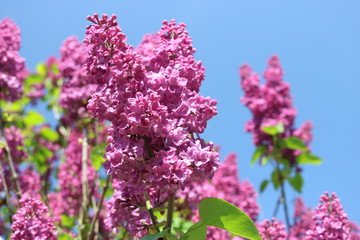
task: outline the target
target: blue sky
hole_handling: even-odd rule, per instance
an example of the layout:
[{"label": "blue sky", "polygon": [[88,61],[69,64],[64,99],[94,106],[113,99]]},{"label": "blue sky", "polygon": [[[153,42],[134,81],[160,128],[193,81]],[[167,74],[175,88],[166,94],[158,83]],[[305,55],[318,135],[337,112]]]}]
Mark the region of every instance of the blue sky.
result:
[{"label": "blue sky", "polygon": [[[50,1],[40,0],[38,1],[2,1],[0,11],[0,20],[7,16],[15,20],[21,29],[23,40],[21,54],[26,58],[28,67],[33,70],[37,63],[46,60],[49,55],[59,55],[59,48],[63,40],[71,35],[76,35],[79,39],[83,38],[87,23],[86,16],[97,12],[117,15],[119,24],[128,37],[130,44],[137,45],[144,34],[157,31],[164,19],[175,19],[180,22],[185,22],[197,50],[196,58],[202,61],[206,69],[206,79],[203,83],[201,92],[218,100],[218,116],[210,121],[204,137],[220,145],[222,158],[230,152],[238,153],[241,179],[250,179],[257,189],[263,179],[270,175],[270,168],[256,166],[250,167],[249,162],[254,149],[251,135],[244,132],[243,127],[245,123],[251,116],[249,111],[238,100],[243,94],[239,85],[238,66],[246,62],[251,65],[253,69],[262,75],[268,58],[273,54],[279,54],[285,73],[285,81],[290,83],[295,106],[298,110],[297,127],[307,119],[314,123],[314,139],[312,145],[313,152],[324,159],[322,166],[307,166],[304,171],[305,183],[302,196],[307,204],[313,207],[317,205],[319,197],[324,191],[335,192],[339,195],[345,210],[350,218],[360,223],[360,208],[358,204],[360,197],[359,151],[360,147],[360,96],[359,92],[360,84],[360,1],[309,0],[297,1],[276,0],[272,1],[258,0],[216,1],[197,0],[167,1],[158,0],[154,1]],[[277,196],[271,187],[259,199],[262,209],[261,219],[271,217]],[[288,189],[288,195],[291,201],[297,194]]]}]

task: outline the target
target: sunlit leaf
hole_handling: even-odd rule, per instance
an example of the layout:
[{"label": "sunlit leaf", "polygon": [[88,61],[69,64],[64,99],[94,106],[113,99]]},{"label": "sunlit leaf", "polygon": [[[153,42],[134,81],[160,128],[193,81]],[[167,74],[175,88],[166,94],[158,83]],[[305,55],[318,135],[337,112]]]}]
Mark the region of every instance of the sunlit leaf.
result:
[{"label": "sunlit leaf", "polygon": [[199,207],[200,217],[204,225],[217,227],[228,231],[236,235],[253,240],[261,240],[260,236],[253,221],[242,211],[234,205],[222,199],[212,197],[202,200]]}]

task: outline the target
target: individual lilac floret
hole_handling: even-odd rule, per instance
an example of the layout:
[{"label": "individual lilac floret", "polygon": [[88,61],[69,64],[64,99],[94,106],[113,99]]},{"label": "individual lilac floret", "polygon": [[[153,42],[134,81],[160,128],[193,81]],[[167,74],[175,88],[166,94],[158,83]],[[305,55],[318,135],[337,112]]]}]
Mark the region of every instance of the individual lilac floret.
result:
[{"label": "individual lilac floret", "polygon": [[[82,170],[82,145],[81,140],[83,135],[79,130],[73,129],[70,134],[68,142],[70,142],[65,150],[66,161],[63,162],[59,167],[58,179],[59,179],[60,192],[62,199],[63,209],[63,213],[67,214],[70,216],[74,216],[78,215],[80,207],[82,200],[82,184],[81,180]],[[90,159],[88,159],[87,173],[89,190],[89,196],[91,196],[96,192],[95,180],[97,176],[94,168],[91,164]]]},{"label": "individual lilac floret", "polygon": [[270,220],[267,219],[262,222],[257,224],[257,228],[259,232],[259,233],[263,240],[286,240],[287,235],[285,229],[286,228],[284,224],[282,222],[278,221],[274,218],[273,218]]},{"label": "individual lilac floret", "polygon": [[298,240],[305,239],[306,235],[306,231],[313,228],[314,227],[314,223],[312,217],[313,216],[311,208],[305,206],[302,199],[298,197],[295,201],[294,220],[294,226],[292,226],[289,230],[289,240]]},{"label": "individual lilac floret", "polygon": [[11,238],[13,240],[29,240],[33,239],[42,240],[53,240],[57,239],[57,233],[56,228],[49,214],[49,210],[45,204],[39,200],[29,197],[23,196],[20,202],[21,207],[17,211],[13,218],[13,222],[11,226],[12,233]]},{"label": "individual lilac floret", "polygon": [[69,37],[64,42],[60,49],[61,54],[61,58],[58,65],[61,75],[64,79],[64,83],[61,87],[60,100],[60,106],[67,111],[63,118],[63,122],[70,124],[78,119],[87,115],[86,107],[88,100],[95,91],[98,85],[94,84],[94,79],[86,76],[86,68],[83,66],[87,58],[88,50],[83,43],[79,42],[76,37]]},{"label": "individual lilac floret", "polygon": [[306,232],[306,240],[315,240],[319,239],[336,240],[344,240],[350,238],[350,229],[348,226],[348,220],[347,215],[344,211],[340,203],[340,200],[334,192],[331,196],[326,192],[320,198],[320,203],[315,210],[313,214],[314,227]]},{"label": "individual lilac floret", "polygon": [[23,81],[26,76],[27,72],[25,65],[25,59],[20,56],[19,52],[21,39],[20,34],[20,30],[14,21],[10,19],[6,18],[0,22],[0,99],[3,99],[7,101],[15,101],[22,97],[23,91]]}]

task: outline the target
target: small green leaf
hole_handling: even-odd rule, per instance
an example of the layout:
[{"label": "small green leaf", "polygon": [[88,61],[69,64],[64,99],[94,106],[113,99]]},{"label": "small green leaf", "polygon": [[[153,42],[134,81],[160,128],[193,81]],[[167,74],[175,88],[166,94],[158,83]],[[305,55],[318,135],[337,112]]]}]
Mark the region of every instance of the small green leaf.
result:
[{"label": "small green leaf", "polygon": [[275,189],[278,189],[280,185],[280,178],[279,171],[276,167],[276,170],[275,168],[271,175],[271,180]]},{"label": "small green leaf", "polygon": [[69,217],[68,215],[64,214],[62,214],[61,217],[61,224],[62,226],[67,228],[71,228],[75,226],[76,217]]},{"label": "small green leaf", "polygon": [[49,141],[54,142],[59,140],[59,134],[55,131],[50,128],[46,127],[47,128],[42,128],[40,131],[40,135],[45,139]]},{"label": "small green leaf", "polygon": [[266,146],[258,146],[255,151],[252,157],[250,165],[254,165],[257,160],[267,152],[267,150]]},{"label": "small green leaf", "polygon": [[37,74],[38,72],[41,76],[45,77],[43,76],[46,76],[47,72],[47,69],[44,63],[39,63],[36,67],[36,68]]},{"label": "small green leaf", "polygon": [[173,227],[174,231],[177,233],[181,236],[185,234],[179,227]]},{"label": "small green leaf", "polygon": [[28,86],[35,84],[40,84],[42,82],[43,78],[42,76],[36,74],[32,74],[28,76],[25,80],[25,84]]},{"label": "small green leaf", "polygon": [[92,162],[93,165],[96,170],[99,170],[102,165],[105,161],[105,160],[103,156],[105,155],[107,143],[104,143],[97,146],[92,149],[90,155]]},{"label": "small green leaf", "polygon": [[140,239],[143,240],[159,240],[157,239],[161,238],[166,234],[167,230],[168,229],[164,230],[159,233],[146,236]]},{"label": "small green leaf", "polygon": [[269,161],[272,157],[270,156],[265,156],[261,158],[261,165],[265,166]]},{"label": "small green leaf", "polygon": [[41,124],[45,122],[45,118],[42,115],[35,111],[29,111],[26,115],[23,120],[24,120],[25,125],[29,126],[33,126]]},{"label": "small green leaf", "polygon": [[61,240],[73,240],[74,238],[68,233],[62,231],[60,232],[59,232],[58,236],[57,236],[58,238],[56,239]]},{"label": "small green leaf", "polygon": [[228,231],[236,235],[253,240],[261,240],[260,236],[253,221],[242,211],[234,205],[222,199],[212,197],[202,200],[199,206],[200,217],[205,225],[210,226],[214,226]]},{"label": "small green leaf", "polygon": [[167,232],[166,231],[165,238],[167,240],[178,240],[178,239],[174,234]]},{"label": "small green leaf", "polygon": [[297,158],[298,165],[299,164],[311,164],[318,165],[322,163],[322,159],[318,157],[317,156],[310,153],[301,153]]},{"label": "small green leaf", "polygon": [[288,180],[290,184],[297,192],[301,193],[303,184],[303,179],[300,173],[296,173],[294,177],[289,178]]},{"label": "small green leaf", "polygon": [[260,193],[264,192],[264,191],[268,185],[269,184],[269,180],[263,180],[260,186]]},{"label": "small green leaf", "polygon": [[188,230],[180,239],[181,240],[204,240],[206,239],[207,229],[206,225],[204,225],[202,221],[199,221],[191,226]]},{"label": "small green leaf", "polygon": [[279,134],[283,133],[284,131],[284,126],[282,122],[279,122],[277,125],[273,126],[264,126],[260,129],[264,132],[268,134],[273,136]]},{"label": "small green leaf", "polygon": [[283,144],[284,142],[284,147],[287,148],[295,150],[307,151],[307,147],[305,143],[299,138],[292,136],[285,139],[284,138]]}]

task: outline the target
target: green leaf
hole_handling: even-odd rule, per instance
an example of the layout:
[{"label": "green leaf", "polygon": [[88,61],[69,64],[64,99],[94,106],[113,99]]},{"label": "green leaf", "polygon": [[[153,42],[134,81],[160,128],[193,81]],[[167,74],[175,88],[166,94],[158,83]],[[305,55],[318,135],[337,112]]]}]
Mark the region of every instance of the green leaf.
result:
[{"label": "green leaf", "polygon": [[36,74],[32,74],[28,76],[25,80],[25,84],[28,86],[35,84],[38,84],[42,82],[43,78],[42,76]]},{"label": "green leaf", "polygon": [[269,183],[269,180],[263,180],[260,186],[260,193],[264,192],[267,187]]},{"label": "green leaf", "polygon": [[284,147],[287,148],[295,150],[307,151],[307,147],[305,143],[299,138],[292,136],[285,139],[284,138],[283,144],[284,142]]},{"label": "green leaf", "polygon": [[269,161],[272,157],[270,156],[264,156],[261,160],[261,165],[265,166]]},{"label": "green leaf", "polygon": [[297,158],[298,165],[299,164],[311,164],[318,165],[322,163],[322,159],[318,157],[317,156],[310,153],[301,153]]},{"label": "green leaf", "polygon": [[166,231],[165,238],[167,240],[178,240],[178,239],[174,234],[167,232]]},{"label": "green leaf", "polygon": [[42,77],[46,76],[47,72],[47,69],[44,63],[39,63],[36,67],[36,71],[42,76],[44,76]]},{"label": "green leaf", "polygon": [[56,239],[61,240],[73,240],[74,238],[68,233],[62,231],[60,232],[59,232],[58,236],[57,236],[58,238]]},{"label": "green leaf", "polygon": [[40,131],[40,135],[45,139],[49,141],[54,142],[59,140],[59,134],[55,131],[50,128],[42,128]]},{"label": "green leaf", "polygon": [[166,234],[167,230],[168,229],[164,230],[159,233],[146,236],[140,239],[143,240],[159,240],[157,239],[161,238]]},{"label": "green leaf", "polygon": [[173,227],[174,231],[177,233],[181,236],[185,234],[179,227]]},{"label": "green leaf", "polygon": [[276,167],[276,170],[275,168],[271,175],[271,180],[275,189],[278,189],[280,185],[280,178],[279,171]]},{"label": "green leaf", "polygon": [[257,160],[267,152],[267,150],[266,146],[258,146],[255,151],[252,157],[250,165],[254,165]]},{"label": "green leaf", "polygon": [[75,226],[76,217],[69,217],[68,215],[64,214],[62,214],[61,217],[61,224],[62,226],[67,228],[71,228]]},{"label": "green leaf", "polygon": [[284,126],[282,122],[279,122],[277,125],[273,126],[264,126],[260,129],[264,132],[268,134],[273,136],[284,132]]},{"label": "green leaf", "polygon": [[301,193],[303,184],[303,179],[300,173],[296,173],[294,177],[289,178],[288,180],[290,184],[297,192]]},{"label": "green leaf", "polygon": [[92,162],[93,165],[96,170],[99,170],[102,165],[105,161],[105,160],[103,156],[105,155],[107,143],[104,143],[97,146],[92,149],[90,155]]},{"label": "green leaf", "polygon": [[41,124],[45,122],[45,118],[42,115],[35,111],[29,111],[26,115],[23,120],[26,126],[33,126]]},{"label": "green leaf", "polygon": [[260,236],[253,221],[242,211],[234,205],[222,199],[212,197],[202,200],[199,206],[200,217],[205,225],[210,226],[214,226],[228,231],[236,235],[253,240],[261,240]]},{"label": "green leaf", "polygon": [[191,226],[188,230],[180,239],[181,240],[204,240],[206,239],[207,229],[206,225],[204,225],[202,221],[199,221]]}]

